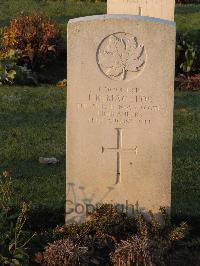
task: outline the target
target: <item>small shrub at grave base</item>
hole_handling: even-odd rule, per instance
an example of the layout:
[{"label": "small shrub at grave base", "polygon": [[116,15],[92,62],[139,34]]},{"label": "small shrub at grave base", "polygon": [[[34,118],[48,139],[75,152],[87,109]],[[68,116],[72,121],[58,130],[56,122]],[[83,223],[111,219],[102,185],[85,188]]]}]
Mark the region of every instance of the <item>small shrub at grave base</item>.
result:
[{"label": "small shrub at grave base", "polygon": [[[83,224],[77,225],[71,225],[64,227],[56,228],[52,234],[46,235],[46,243],[50,243],[44,249],[36,253],[36,261],[41,265],[46,265],[50,266],[59,265],[71,265],[72,259],[69,255],[70,249],[72,254],[76,249],[78,255],[83,251],[80,264],[79,257],[74,257],[73,265],[112,265],[118,266],[135,265],[176,265],[177,260],[181,263],[181,249],[185,256],[189,256],[192,248],[194,251],[194,257],[187,260],[192,263],[198,258],[198,250],[200,241],[185,240],[188,232],[188,227],[186,223],[182,223],[177,226],[170,225],[170,220],[165,209],[161,207],[161,215],[163,216],[164,226],[159,224],[150,211],[151,222],[146,222],[141,214],[137,212],[136,217],[131,219],[117,210],[114,206],[108,205],[103,205],[92,212],[87,220]],[[60,263],[64,257],[66,259],[65,264]],[[45,239],[45,234],[42,238]]]},{"label": "small shrub at grave base", "polygon": [[[87,261],[91,263],[105,265],[109,260],[109,254],[114,248],[116,243],[121,239],[125,239],[132,234],[133,234],[136,229],[133,220],[128,217],[124,214],[120,212],[114,207],[110,205],[102,205],[102,206],[94,210],[94,212],[89,215],[87,220],[82,224],[73,225],[69,225],[65,227],[58,228],[53,232],[52,236],[48,235],[49,234],[43,235],[43,239],[50,243],[50,238],[51,236],[53,241],[60,239],[70,239],[73,243],[78,244],[82,247],[87,247],[88,251],[87,254],[84,255],[88,257]],[[41,258],[42,253],[38,256]],[[53,263],[48,265],[54,265]]]},{"label": "small shrub at grave base", "polygon": [[36,262],[42,265],[54,266],[63,265],[61,266],[76,265],[89,265],[88,260],[88,248],[74,243],[69,239],[59,239],[61,240],[57,240],[45,247],[45,252],[44,250],[43,255],[40,253],[36,254]]},{"label": "small shrub at grave base", "polygon": [[11,49],[17,49],[21,51],[21,55],[18,61],[18,65],[27,65],[29,69],[35,70],[39,69],[50,61],[55,60],[56,56],[59,52],[63,44],[63,41],[59,31],[55,24],[48,19],[43,13],[34,13],[32,14],[22,14],[18,17],[11,20],[10,25],[4,29],[3,34],[3,49],[7,51]]},{"label": "small shrub at grave base", "polygon": [[[138,213],[135,220],[137,227],[137,233],[125,241],[120,241],[120,243],[117,243],[115,251],[110,254],[113,265],[119,266],[134,265],[167,265],[166,262],[176,243],[181,241],[185,237],[188,230],[188,227],[186,223],[183,223],[176,227],[171,226],[168,219],[166,221],[164,227],[159,225],[151,212],[150,211],[151,219],[150,224],[145,221],[140,213]],[[161,209],[161,213],[163,217],[167,217],[164,209]]]},{"label": "small shrub at grave base", "polygon": [[118,241],[120,239],[126,239],[129,235],[134,233],[135,231],[136,233],[136,228],[134,224],[133,219],[129,217],[124,213],[119,210],[114,206],[109,204],[104,204],[98,207],[97,207],[90,213],[89,214],[85,223],[86,228],[91,232],[99,233],[100,231],[103,235],[107,235],[112,236],[112,238]]}]

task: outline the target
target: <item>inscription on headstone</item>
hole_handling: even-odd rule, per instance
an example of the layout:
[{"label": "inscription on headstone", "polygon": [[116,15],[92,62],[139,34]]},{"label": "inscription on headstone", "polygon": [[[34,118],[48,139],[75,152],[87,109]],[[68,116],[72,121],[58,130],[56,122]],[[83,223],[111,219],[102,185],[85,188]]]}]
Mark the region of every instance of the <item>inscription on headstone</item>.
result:
[{"label": "inscription on headstone", "polygon": [[77,109],[80,114],[85,114],[88,119],[89,123],[104,123],[108,121],[112,124],[118,124],[122,125],[127,124],[134,122],[146,124],[151,124],[151,114],[155,113],[160,111],[160,107],[154,99],[153,101],[153,97],[142,93],[142,90],[138,88],[118,88],[116,87],[112,88],[104,86],[106,87],[93,88],[95,89],[91,90],[88,95],[88,102],[77,103]]},{"label": "inscription on headstone", "polygon": [[171,191],[172,128],[173,122],[173,95],[174,73],[175,27],[175,23],[150,18],[122,15],[103,15],[70,20],[68,27],[68,65],[67,120],[67,181],[66,222],[80,222],[86,215],[88,206],[91,207],[104,202],[135,207],[137,203],[145,210],[151,210],[156,213],[160,206],[170,207]]}]

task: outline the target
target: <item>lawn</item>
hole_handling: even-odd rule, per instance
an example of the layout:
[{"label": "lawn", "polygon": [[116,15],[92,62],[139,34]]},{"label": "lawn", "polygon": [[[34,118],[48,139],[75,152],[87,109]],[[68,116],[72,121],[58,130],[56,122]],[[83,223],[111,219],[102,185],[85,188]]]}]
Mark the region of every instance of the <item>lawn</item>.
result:
[{"label": "lawn", "polygon": [[[16,196],[12,202],[16,205],[23,200],[31,202],[33,214],[39,210],[41,215],[49,210],[52,214],[58,210],[61,217],[64,210],[65,184],[65,102],[66,96],[64,90],[51,86],[45,86],[38,87],[16,87],[18,86],[9,87],[5,86],[0,88],[0,141],[1,145],[0,152],[0,172],[11,169],[16,190]],[[39,157],[50,157],[54,156],[59,159],[60,163],[53,166],[49,166],[43,165],[38,162]]]},{"label": "lawn", "polygon": [[[32,214],[36,224],[39,218],[44,222],[51,218],[53,223],[61,221],[64,208],[65,186],[65,101],[66,96],[64,91],[55,86],[25,87],[2,87],[0,90],[0,110],[1,114],[0,119],[0,141],[1,145],[0,154],[0,173],[6,169],[12,170],[17,194],[17,198],[12,199],[15,205],[22,200],[30,201],[32,205]],[[174,216],[193,218],[200,218],[200,199],[199,195],[200,191],[200,160],[199,156],[200,144],[200,124],[197,123],[200,119],[200,93],[176,92],[175,103],[174,126],[173,173],[172,184],[172,208]],[[54,156],[60,160],[60,164],[53,166],[40,165],[37,159],[41,156]]]},{"label": "lawn", "polygon": [[[22,12],[32,12],[37,11],[44,12],[54,21],[59,24],[59,26],[62,31],[64,37],[66,38],[66,25],[68,20],[72,18],[77,17],[89,15],[101,14],[106,13],[106,3],[102,3],[100,2],[96,3],[84,2],[74,0],[52,1],[30,0],[22,0],[18,1],[12,0],[0,0],[0,26],[5,26],[9,24],[10,19],[16,16]],[[177,5],[175,18],[177,25],[178,31],[200,31],[200,5]]]},{"label": "lawn", "polygon": [[199,155],[200,147],[200,123],[199,125],[200,117],[200,93],[176,92],[175,95],[174,129],[173,159],[173,166],[172,189],[172,211],[175,216],[185,217],[189,218],[190,222],[200,218],[200,159]]},{"label": "lawn", "polygon": [[[37,87],[1,86],[0,89],[0,173],[7,169],[12,171],[17,195],[13,200],[13,204],[17,206],[21,200],[26,200],[31,202],[31,218],[30,223],[34,229],[39,225],[46,224],[53,226],[59,222],[63,223],[64,213],[65,187],[65,115],[66,95],[64,90],[58,88],[54,85],[41,85]],[[174,129],[173,168],[172,187],[172,210],[173,216],[180,219],[187,218],[191,223],[199,219],[200,221],[200,159],[198,153],[200,149],[200,125],[198,122],[200,119],[200,92],[176,92],[175,102]],[[57,23],[62,31],[63,36],[66,38],[66,25],[69,18],[93,14],[98,14],[105,13],[106,7],[104,3],[75,2],[71,0],[63,1],[0,0],[0,26],[8,25],[10,19],[23,11],[44,11]],[[188,5],[190,6],[177,6],[176,11],[176,19],[178,31],[186,31],[198,33],[200,29],[200,6]],[[41,156],[47,157],[54,156],[60,160],[60,164],[53,166],[47,166],[39,164],[38,159]]]}]

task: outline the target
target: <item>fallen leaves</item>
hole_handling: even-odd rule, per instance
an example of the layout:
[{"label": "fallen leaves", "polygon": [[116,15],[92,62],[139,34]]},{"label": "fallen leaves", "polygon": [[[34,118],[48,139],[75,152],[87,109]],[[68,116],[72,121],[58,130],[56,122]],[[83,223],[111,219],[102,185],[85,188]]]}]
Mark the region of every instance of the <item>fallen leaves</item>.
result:
[{"label": "fallen leaves", "polygon": [[57,83],[57,87],[63,89],[67,87],[67,79],[63,79],[65,80],[60,81]]}]

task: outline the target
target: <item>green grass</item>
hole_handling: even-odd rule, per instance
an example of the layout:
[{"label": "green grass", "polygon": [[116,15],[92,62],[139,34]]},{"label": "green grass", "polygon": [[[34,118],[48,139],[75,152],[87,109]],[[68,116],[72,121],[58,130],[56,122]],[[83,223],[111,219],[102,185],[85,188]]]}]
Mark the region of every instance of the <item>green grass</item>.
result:
[{"label": "green grass", "polygon": [[[41,219],[41,215],[51,217],[60,211],[60,217],[64,208],[65,186],[65,105],[66,96],[64,91],[53,86],[29,87],[9,87],[5,86],[0,88],[0,141],[1,145],[0,154],[0,172],[6,169],[12,170],[17,195],[13,200],[14,204],[18,205],[21,200],[26,200],[32,202],[32,212],[38,214],[32,219]],[[200,92],[176,92],[175,102],[174,125],[173,175],[172,182],[172,199],[173,215],[183,217],[200,218],[200,190],[199,186],[200,182],[200,159],[199,155],[200,145],[200,110]],[[39,164],[38,159],[41,156],[55,156],[60,160],[60,164],[53,166],[47,166]]]},{"label": "green grass", "polygon": [[22,12],[32,12],[36,11],[45,12],[52,20],[58,24],[65,38],[66,36],[67,21],[72,18],[89,15],[101,14],[106,12],[106,3],[95,3],[76,1],[72,0],[54,1],[27,0],[18,0],[20,1],[12,0],[0,0],[0,26],[7,26],[12,18],[18,15]]},{"label": "green grass", "polygon": [[[16,190],[16,196],[13,200],[14,205],[18,205],[22,200],[26,200],[32,202],[32,209],[39,208],[54,210],[64,208],[65,186],[65,116],[65,100],[66,96],[63,90],[51,86],[33,87],[9,87],[5,86],[0,88],[0,164],[0,172],[6,169],[12,170],[14,183]],[[54,156],[60,160],[60,164],[53,166],[48,166],[39,164],[38,160],[40,156],[49,157]]]},{"label": "green grass", "polygon": [[175,101],[174,126],[174,137],[173,160],[173,167],[172,190],[172,198],[173,214],[177,216],[183,217],[187,217],[191,220],[194,218],[200,218],[200,185],[200,159],[199,155],[200,147],[200,123],[199,125],[200,117],[200,93],[176,92]]},{"label": "green grass", "polygon": [[[63,219],[65,190],[65,112],[66,96],[64,92],[54,86],[48,85],[44,85],[39,87],[20,87],[16,86],[10,87],[6,86],[0,87],[0,172],[6,169],[13,170],[14,182],[17,195],[13,200],[13,205],[18,205],[21,200],[26,200],[31,202],[31,223],[34,221],[39,224],[46,223],[56,223]],[[174,129],[173,167],[172,190],[172,212],[174,216],[181,217],[189,217],[190,220],[200,219],[200,160],[199,156],[200,144],[200,108],[199,104],[200,100],[200,93],[176,92],[175,102]],[[68,19],[81,16],[105,13],[106,9],[105,3],[91,3],[75,2],[71,0],[61,1],[19,0],[0,0],[0,26],[5,26],[9,24],[9,20],[18,14],[23,11],[44,11],[58,24],[66,39],[66,26]],[[200,23],[200,6],[190,5],[188,6],[176,6],[176,19],[178,31],[194,33],[199,37]],[[38,159],[41,156],[49,157],[54,156],[60,160],[60,164],[53,166],[46,166],[39,164]]]},{"label": "green grass", "polygon": [[[106,3],[91,3],[88,1],[84,2],[72,0],[49,1],[33,0],[18,0],[20,1],[12,0],[0,0],[0,26],[5,26],[9,24],[10,19],[17,16],[21,12],[30,12],[39,11],[44,12],[54,21],[58,24],[62,31],[64,36],[66,37],[66,25],[68,20],[72,18],[89,15],[101,14],[106,13]],[[178,31],[195,31],[200,30],[200,5],[176,5],[176,14],[175,19],[177,23],[177,27]]]},{"label": "green grass", "polygon": [[177,24],[177,29],[181,31],[193,31],[200,30],[200,5],[195,5],[190,4],[192,5],[178,5],[176,6],[175,15],[175,20]]}]

